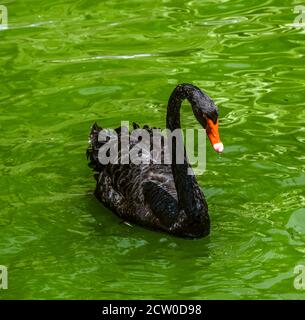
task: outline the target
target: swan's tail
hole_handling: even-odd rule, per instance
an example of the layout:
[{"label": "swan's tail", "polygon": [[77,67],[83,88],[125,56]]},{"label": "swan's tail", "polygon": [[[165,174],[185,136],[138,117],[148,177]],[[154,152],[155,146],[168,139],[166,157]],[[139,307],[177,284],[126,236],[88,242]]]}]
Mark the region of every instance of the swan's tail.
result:
[{"label": "swan's tail", "polygon": [[99,132],[103,129],[96,124],[98,123],[94,123],[92,126],[91,131],[89,137],[89,144],[90,144],[87,150],[86,154],[89,161],[89,167],[90,167],[96,172],[101,172],[103,168],[103,166],[99,161],[98,156],[98,152],[103,143],[99,142],[98,140]]}]

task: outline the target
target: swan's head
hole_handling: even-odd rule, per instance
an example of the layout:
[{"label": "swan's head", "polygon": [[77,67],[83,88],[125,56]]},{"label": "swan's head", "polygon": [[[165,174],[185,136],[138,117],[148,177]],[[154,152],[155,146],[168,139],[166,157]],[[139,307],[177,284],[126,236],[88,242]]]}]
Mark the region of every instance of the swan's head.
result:
[{"label": "swan's head", "polygon": [[218,108],[210,97],[206,94],[200,90],[200,94],[197,97],[196,101],[193,105],[193,111],[196,118],[206,131],[206,133],[214,150],[219,153],[223,152],[224,148],[223,144],[220,139],[219,131],[218,126],[219,126],[218,117]]},{"label": "swan's head", "polygon": [[184,83],[177,86],[174,90],[170,97],[168,106],[167,121],[167,127],[172,130],[180,126],[180,118],[174,115],[179,115],[179,111],[181,104],[181,100],[187,99],[191,104],[193,112],[197,120],[202,126],[206,131],[208,137],[215,151],[220,153],[225,149],[220,139],[218,128],[218,109],[215,104],[213,100],[204,92],[197,87],[191,84]]}]

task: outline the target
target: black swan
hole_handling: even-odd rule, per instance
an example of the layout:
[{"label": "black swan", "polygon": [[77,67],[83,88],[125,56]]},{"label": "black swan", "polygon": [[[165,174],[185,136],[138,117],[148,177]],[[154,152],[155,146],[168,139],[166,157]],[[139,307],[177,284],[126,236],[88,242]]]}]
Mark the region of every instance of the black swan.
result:
[{"label": "black swan", "polygon": [[[157,164],[153,163],[147,164],[101,164],[98,159],[99,148],[103,145],[98,138],[101,128],[95,123],[92,128],[89,138],[90,145],[87,151],[87,157],[90,161],[89,165],[95,172],[96,183],[95,196],[104,206],[112,211],[124,221],[134,223],[148,228],[166,232],[175,236],[187,238],[198,238],[208,235],[210,230],[210,222],[207,203],[194,175],[188,175],[189,163],[184,149],[184,163],[178,164],[174,161],[176,152],[176,142],[172,141],[173,157],[172,164]],[[168,101],[166,127],[172,131],[180,127],[180,109],[182,101],[186,99],[190,102],[195,117],[205,130],[214,149],[218,152],[223,152],[223,145],[220,140],[218,130],[218,110],[211,98],[197,87],[190,84],[180,84],[173,91]],[[118,135],[118,143],[120,143],[120,136],[121,128],[115,129]],[[152,135],[152,128],[144,126],[147,131]],[[133,123],[134,128],[140,128],[137,124]],[[132,141],[129,146],[132,148]]]}]

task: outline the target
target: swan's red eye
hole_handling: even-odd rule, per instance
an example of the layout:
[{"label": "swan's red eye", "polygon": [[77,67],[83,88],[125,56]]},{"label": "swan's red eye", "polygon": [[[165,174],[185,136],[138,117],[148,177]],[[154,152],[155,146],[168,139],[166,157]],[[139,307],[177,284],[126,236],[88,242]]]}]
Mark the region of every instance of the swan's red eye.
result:
[{"label": "swan's red eye", "polygon": [[215,151],[221,153],[224,149],[224,147],[220,139],[218,128],[218,118],[216,124],[210,119],[207,119],[207,121],[206,132],[211,143]]}]

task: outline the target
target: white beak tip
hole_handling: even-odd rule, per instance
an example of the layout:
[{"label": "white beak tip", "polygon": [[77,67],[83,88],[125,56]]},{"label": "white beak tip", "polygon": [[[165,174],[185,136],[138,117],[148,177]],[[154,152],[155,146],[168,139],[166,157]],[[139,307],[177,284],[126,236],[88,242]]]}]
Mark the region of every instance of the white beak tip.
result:
[{"label": "white beak tip", "polygon": [[222,153],[224,149],[224,145],[220,142],[215,144],[214,143],[213,147],[216,152],[221,153]]}]

